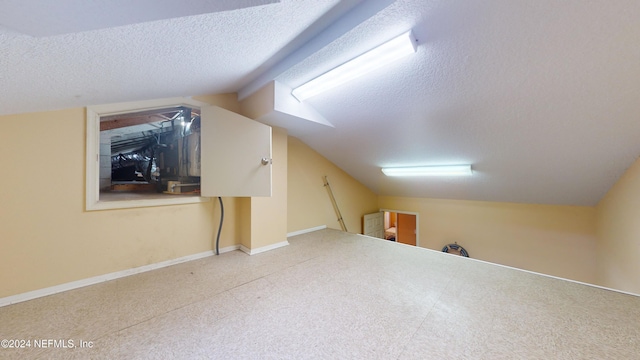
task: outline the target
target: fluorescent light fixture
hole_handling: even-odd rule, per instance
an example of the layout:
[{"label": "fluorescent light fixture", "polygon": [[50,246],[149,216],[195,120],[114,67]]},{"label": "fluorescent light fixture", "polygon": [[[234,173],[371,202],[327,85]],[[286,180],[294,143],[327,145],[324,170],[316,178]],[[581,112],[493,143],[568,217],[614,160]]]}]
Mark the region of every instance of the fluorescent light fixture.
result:
[{"label": "fluorescent light fixture", "polygon": [[446,165],[444,166],[433,166],[411,167],[382,168],[383,173],[388,176],[463,176],[472,175],[471,165]]},{"label": "fluorescent light fixture", "polygon": [[416,52],[415,38],[413,36],[411,30],[357,57],[327,72],[296,88],[292,91],[292,95],[300,101],[304,100],[361,76],[373,70],[388,64],[400,58],[412,53]]}]

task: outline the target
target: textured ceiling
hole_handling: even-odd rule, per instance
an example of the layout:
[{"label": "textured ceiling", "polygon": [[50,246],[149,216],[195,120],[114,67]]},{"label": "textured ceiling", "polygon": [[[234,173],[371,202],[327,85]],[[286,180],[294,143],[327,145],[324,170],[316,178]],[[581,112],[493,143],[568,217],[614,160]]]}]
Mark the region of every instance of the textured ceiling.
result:
[{"label": "textured ceiling", "polygon": [[[383,40],[412,27],[419,42],[417,55],[403,59],[385,70],[307,100],[336,127],[301,135],[301,139],[379,194],[387,195],[573,205],[595,205],[640,154],[640,1],[410,1],[396,2],[340,39],[279,77],[280,81],[294,86],[333,65],[344,61]],[[402,165],[433,165],[471,162],[476,173],[470,178],[389,178],[380,173],[380,167]]]},{"label": "textured ceiling", "polygon": [[[418,52],[388,67],[305,101],[336,127],[296,125],[291,132],[374,191],[383,195],[594,206],[640,154],[640,2],[636,0],[484,0],[386,0],[346,1],[292,0],[226,11],[127,25],[112,28],[36,38],[11,30],[5,22],[0,30],[0,113],[14,113],[146,99],[246,90],[261,74],[293,87],[410,28],[418,40]],[[467,178],[387,178],[379,171],[382,166],[440,164],[444,163],[472,163],[476,174]],[[303,58],[288,55],[314,45],[316,39],[332,39]],[[358,19],[365,4],[381,3],[381,10]]]},{"label": "textured ceiling", "polygon": [[[13,113],[128,101],[237,91],[261,65],[269,60],[296,38],[311,24],[332,8],[339,1],[290,0],[277,3],[234,10],[141,23],[105,29],[44,37],[32,37],[14,30],[0,22],[0,113]],[[69,5],[72,12],[75,0],[57,0],[58,7]],[[0,0],[0,11],[8,18],[4,2]],[[34,0],[24,2],[41,3]]]},{"label": "textured ceiling", "polygon": [[203,0],[119,0],[97,1],[76,0],[54,1],[47,2],[39,1],[4,0],[2,4],[2,12],[0,12],[0,23],[6,27],[28,35],[39,37],[81,32],[173,18],[226,11],[277,2],[279,0],[218,0],[214,2]]}]

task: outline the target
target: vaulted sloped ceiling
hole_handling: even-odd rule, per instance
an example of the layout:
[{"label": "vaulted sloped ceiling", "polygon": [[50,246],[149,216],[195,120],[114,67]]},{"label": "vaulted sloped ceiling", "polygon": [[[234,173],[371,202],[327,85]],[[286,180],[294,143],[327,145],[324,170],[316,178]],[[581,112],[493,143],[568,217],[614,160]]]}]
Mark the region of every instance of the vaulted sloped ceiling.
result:
[{"label": "vaulted sloped ceiling", "polygon": [[[111,24],[82,28],[56,34],[35,29],[43,12],[22,12],[14,3],[38,6],[40,1],[0,2],[0,113],[6,114],[156,98],[226,92],[250,96],[256,89],[274,79],[284,87],[294,87],[404,31],[412,29],[418,41],[417,53],[374,73],[305,101],[307,105],[334,127],[287,118],[281,121],[291,132],[374,191],[383,195],[594,206],[640,154],[640,2],[633,0],[484,0],[376,0],[354,1],[320,0],[247,1],[218,8],[203,9],[204,1],[177,1],[185,12]],[[446,163],[472,163],[475,174],[465,178],[387,178],[379,171],[382,166],[433,165]],[[71,16],[96,17],[73,0],[59,0],[55,6]],[[117,4],[103,6],[100,15],[117,14]],[[29,28],[20,28],[7,19],[21,19]]]}]

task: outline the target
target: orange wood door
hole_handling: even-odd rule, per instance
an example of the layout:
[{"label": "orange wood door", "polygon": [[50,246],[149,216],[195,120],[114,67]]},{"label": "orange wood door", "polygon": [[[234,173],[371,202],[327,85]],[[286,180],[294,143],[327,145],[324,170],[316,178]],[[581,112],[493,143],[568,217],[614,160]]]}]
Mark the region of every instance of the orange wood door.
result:
[{"label": "orange wood door", "polygon": [[416,215],[397,213],[397,237],[396,241],[402,243],[416,246]]}]

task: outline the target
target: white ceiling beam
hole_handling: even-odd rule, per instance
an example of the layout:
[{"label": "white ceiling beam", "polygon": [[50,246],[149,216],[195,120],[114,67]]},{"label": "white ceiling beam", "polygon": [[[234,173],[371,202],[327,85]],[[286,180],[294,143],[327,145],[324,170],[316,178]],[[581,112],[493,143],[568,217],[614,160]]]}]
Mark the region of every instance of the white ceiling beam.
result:
[{"label": "white ceiling beam", "polygon": [[329,24],[322,29],[309,40],[262,73],[255,78],[255,79],[238,91],[238,99],[242,100],[255,92],[286,71],[339,38],[357,26],[370,18],[393,3],[396,0],[366,0],[357,5]]}]

